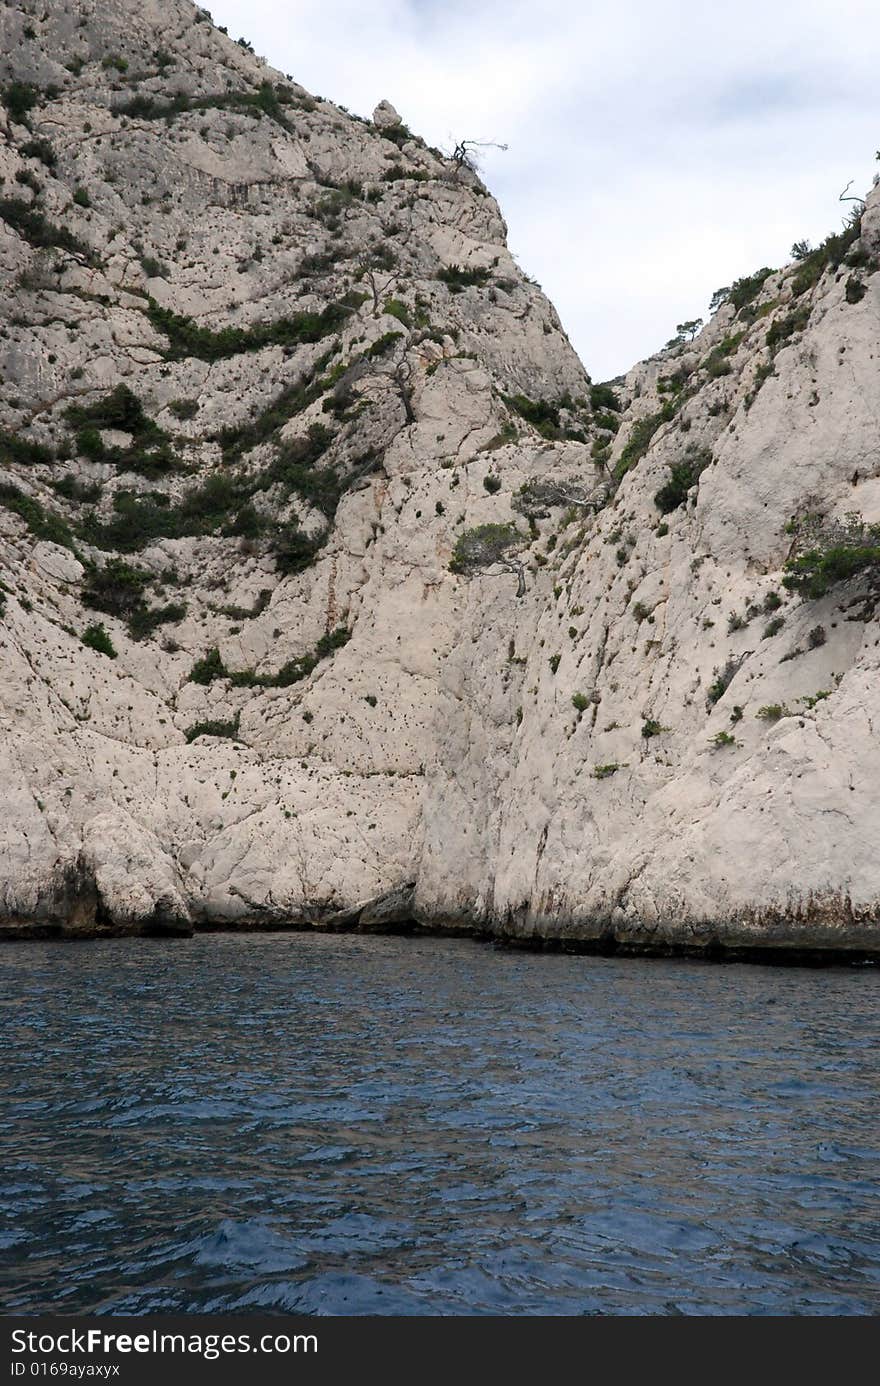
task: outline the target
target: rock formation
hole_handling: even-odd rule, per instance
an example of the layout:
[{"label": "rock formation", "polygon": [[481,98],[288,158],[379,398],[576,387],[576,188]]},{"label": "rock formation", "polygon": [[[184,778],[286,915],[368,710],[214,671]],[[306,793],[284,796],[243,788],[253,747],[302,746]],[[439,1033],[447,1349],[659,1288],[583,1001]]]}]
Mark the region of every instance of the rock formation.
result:
[{"label": "rock formation", "polygon": [[317,97],[226,36],[186,0],[25,1],[0,10],[0,276],[2,280],[0,415],[0,935],[238,927],[441,927],[607,948],[878,951],[880,721],[880,456],[877,408],[880,361],[880,194],[842,232],[791,266],[737,282],[695,341],[680,339],[612,385],[592,385],[547,300],[510,257],[499,207],[468,164],[425,146],[384,100],[368,123]]}]

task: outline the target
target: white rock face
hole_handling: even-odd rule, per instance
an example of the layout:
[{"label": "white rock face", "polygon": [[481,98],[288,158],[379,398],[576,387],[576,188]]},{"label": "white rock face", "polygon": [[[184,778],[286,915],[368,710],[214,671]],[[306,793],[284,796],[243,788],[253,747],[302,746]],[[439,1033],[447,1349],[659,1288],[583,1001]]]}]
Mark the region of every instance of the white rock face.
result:
[{"label": "white rock face", "polygon": [[[878,578],[870,563],[812,596],[781,582],[813,527],[880,522],[875,406],[880,358],[880,192],[844,243],[736,291],[697,338],[638,366],[615,387],[592,388],[549,303],[512,261],[499,208],[472,171],[399,134],[400,116],[384,101],[367,124],[314,97],[223,36],[185,0],[80,2],[29,16],[10,4],[0,11],[7,126],[0,142],[3,369],[0,381],[0,775],[0,933],[186,930],[222,926],[398,927],[409,922],[606,948],[878,951]],[[463,539],[476,536],[501,559],[462,573]]]}]

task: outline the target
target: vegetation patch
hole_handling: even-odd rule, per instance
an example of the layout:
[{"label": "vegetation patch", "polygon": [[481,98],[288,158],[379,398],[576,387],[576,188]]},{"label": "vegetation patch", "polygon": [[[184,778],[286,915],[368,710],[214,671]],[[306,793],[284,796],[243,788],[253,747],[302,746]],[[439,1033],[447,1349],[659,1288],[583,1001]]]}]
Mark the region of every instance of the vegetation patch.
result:
[{"label": "vegetation patch", "polygon": [[102,622],[88,626],[81,637],[82,644],[112,659],[117,658],[117,652],[112,642],[111,638]]},{"label": "vegetation patch", "polygon": [[707,704],[711,706],[720,701],[741,666],[739,660],[732,659],[727,661],[724,667],[720,671],[716,668],[713,672],[713,680],[707,692]]},{"label": "vegetation patch", "polygon": [[0,464],[7,465],[11,464],[20,465],[51,464],[56,459],[53,450],[47,446],[0,429]]},{"label": "vegetation patch", "polygon": [[192,318],[161,307],[150,298],[148,316],[154,328],[168,338],[169,348],[165,354],[167,360],[180,360],[194,357],[208,361],[214,361],[261,349],[271,345],[294,346],[318,341],[337,329],[348,317],[349,309],[340,303],[330,304],[319,312],[307,311],[248,328],[228,327],[216,331],[200,325]]},{"label": "vegetation patch", "polygon": [[590,387],[590,402],[592,410],[610,410],[618,413],[621,408],[620,401],[613,387],[607,384],[597,384]]},{"label": "vegetation patch", "polygon": [[265,115],[291,133],[295,128],[283,108],[293,102],[293,93],[289,88],[266,81],[255,91],[241,91],[220,93],[202,96],[190,96],[182,92],[167,100],[145,94],[138,94],[113,108],[116,114],[147,120],[163,119],[168,122],[188,112],[200,112],[212,109],[231,111],[252,115],[258,119]]},{"label": "vegetation patch", "polygon": [[0,203],[0,218],[34,248],[57,248],[91,260],[92,254],[88,245],[68,230],[51,222],[32,204],[21,199],[1,198]]},{"label": "vegetation patch", "polygon": [[229,679],[233,686],[265,688],[290,686],[308,677],[322,661],[344,646],[351,637],[351,633],[346,627],[340,626],[322,636],[313,650],[287,661],[275,674],[258,674],[251,670],[231,671],[226,668],[216,647],[208,651],[204,657],[196,662],[190,675],[191,681],[205,685],[221,679]]},{"label": "vegetation patch", "polygon": [[757,711],[756,716],[762,720],[773,723],[787,716],[791,715],[789,709],[783,704],[762,705]]},{"label": "vegetation patch", "polygon": [[521,546],[522,536],[514,524],[480,524],[458,536],[449,561],[449,571],[469,577],[499,564],[520,576],[520,591],[525,590],[521,567],[513,558],[513,552]]},{"label": "vegetation patch", "polygon": [[614,478],[618,483],[637,464],[646,453],[657,431],[670,416],[665,409],[633,422],[628,439],[619,457],[614,470]]},{"label": "vegetation patch", "polygon": [[467,268],[460,266],[454,265],[449,267],[445,267],[437,272],[436,278],[447,285],[452,292],[460,292],[469,287],[477,287],[485,285],[490,277],[490,269],[478,267]]},{"label": "vegetation patch", "polygon": [[791,283],[793,295],[799,296],[813,288],[827,268],[838,268],[847,256],[854,243],[860,236],[862,212],[858,211],[847,219],[841,231],[828,236],[816,250],[809,250],[806,243],[793,247],[795,253],[799,252],[800,268]]},{"label": "vegetation patch", "polygon": [[164,436],[158,425],[147,416],[140,399],[122,382],[103,399],[87,406],[71,406],[66,412],[66,417],[75,426],[92,426],[103,429],[114,429],[127,432],[138,438]]},{"label": "vegetation patch", "polygon": [[38,540],[43,540],[73,549],[74,545],[73,536],[69,526],[60,516],[48,511],[35,499],[27,495],[11,483],[0,482],[0,506],[17,515],[25,522],[30,533]]},{"label": "vegetation patch", "polygon": [[766,335],[766,343],[774,356],[795,334],[803,331],[807,324],[810,316],[811,308],[809,303],[804,303],[799,305],[791,312],[777,319],[771,326]]},{"label": "vegetation patch", "polygon": [[583,432],[564,427],[561,423],[561,409],[574,409],[573,401],[567,393],[557,401],[551,401],[544,399],[532,400],[522,394],[502,395],[504,403],[528,422],[544,437],[550,440],[572,439],[576,441],[585,441]]},{"label": "vegetation patch", "polygon": [[182,620],[187,611],[183,604],[172,604],[157,608],[150,607],[146,600],[146,593],[154,578],[149,572],[114,557],[101,567],[90,565],[81,594],[83,605],[113,616],[126,622],[132,638],[139,640],[147,637],[160,625]]},{"label": "vegetation patch", "polygon": [[670,478],[655,494],[654,503],[663,514],[668,514],[685,504],[690,489],[697,484],[702,473],[712,461],[712,455],[710,449],[689,449],[682,462],[670,464]]},{"label": "vegetation patch", "polygon": [[29,113],[38,102],[38,91],[33,85],[19,81],[13,81],[0,89],[3,104],[8,112],[11,120],[16,124],[25,125],[29,123]]},{"label": "vegetation patch", "polygon": [[742,277],[732,284],[726,294],[726,301],[729,301],[738,313],[752,303],[760,291],[766,279],[775,272],[770,267],[763,267],[751,275]]},{"label": "vegetation patch", "polygon": [[880,525],[867,525],[856,515],[842,522],[824,521],[815,517],[806,517],[796,525],[798,550],[786,563],[782,583],[788,590],[797,592],[807,599],[820,599],[834,588],[855,577],[867,577],[874,588],[880,581]]},{"label": "vegetation patch", "polygon": [[185,731],[185,736],[187,743],[191,743],[201,736],[206,736],[238,740],[240,720],[237,715],[233,720],[207,720],[195,724]]}]

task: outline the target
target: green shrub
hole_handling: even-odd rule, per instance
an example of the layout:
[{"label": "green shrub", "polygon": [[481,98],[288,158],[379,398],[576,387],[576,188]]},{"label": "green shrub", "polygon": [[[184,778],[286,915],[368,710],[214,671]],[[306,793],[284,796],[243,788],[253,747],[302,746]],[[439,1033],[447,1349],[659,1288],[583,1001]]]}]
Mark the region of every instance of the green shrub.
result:
[{"label": "green shrub", "polygon": [[159,625],[182,620],[187,608],[181,604],[172,604],[158,608],[147,607],[146,592],[153,579],[151,574],[118,558],[111,558],[101,567],[89,565],[82,592],[82,601],[84,605],[126,621],[130,633],[135,640],[145,638]]},{"label": "green shrub", "polygon": [[880,577],[880,525],[866,525],[856,518],[841,524],[832,523],[808,526],[803,543],[805,547],[787,561],[782,583],[789,590],[796,591],[806,598],[819,599],[834,587],[856,576],[867,574],[875,585]]},{"label": "green shrub", "polygon": [[866,291],[865,285],[855,276],[851,275],[847,280],[845,287],[845,294],[846,302],[850,304],[855,304],[861,301],[865,297]]},{"label": "green shrub", "polygon": [[328,363],[333,354],[332,348],[316,363],[315,374],[283,389],[249,422],[222,431],[216,436],[227,462],[234,460],[280,431],[289,420],[304,410],[330,388],[346,370],[342,362],[325,376],[317,375]]},{"label": "green shrub", "polygon": [[57,155],[51,143],[46,138],[34,138],[23,144],[20,149],[21,155],[26,158],[33,158],[39,160],[48,168],[54,168],[57,162]]},{"label": "green shrub", "polygon": [[273,543],[273,552],[277,568],[284,576],[295,575],[309,567],[326,540],[326,534],[312,536],[303,531],[298,520],[293,519],[277,529]]},{"label": "green shrub", "polygon": [[618,763],[608,763],[595,766],[593,770],[593,777],[598,780],[602,780],[615,774],[622,766]]},{"label": "green shrub", "polygon": [[572,696],[572,704],[576,710],[580,713],[584,712],[589,705],[590,699],[582,693],[578,692]]},{"label": "green shrub", "polygon": [[55,453],[47,446],[0,429],[0,464],[7,465],[13,464],[20,465],[51,464],[55,459]]},{"label": "green shrub", "polygon": [[746,334],[745,330],[736,333],[727,335],[709,354],[704,363],[711,371],[712,363],[719,363],[737,351]]},{"label": "green shrub", "polygon": [[630,471],[646,453],[657,431],[668,418],[664,410],[635,421],[632,425],[628,439],[619,457],[614,470],[614,479],[619,482]]},{"label": "green shrub", "polygon": [[462,533],[458,538],[454,547],[449,567],[453,573],[470,575],[505,559],[511,549],[521,542],[522,537],[514,525],[508,522],[484,524]]},{"label": "green shrub", "polygon": [[460,292],[467,287],[484,285],[490,277],[490,271],[486,268],[475,267],[469,268],[454,265],[449,267],[445,267],[437,272],[436,278],[447,284],[452,292]]},{"label": "green shrub", "polygon": [[522,394],[502,395],[504,403],[535,427],[540,434],[550,440],[572,438],[578,441],[586,441],[583,433],[561,427],[560,409],[572,407],[572,401],[567,395],[555,402],[544,399],[532,400]]},{"label": "green shrub", "polygon": [[483,479],[483,484],[484,488],[488,493],[493,494],[497,493],[501,489],[502,483],[501,479],[497,474],[491,473],[487,473]]},{"label": "green shrub", "polygon": [[160,625],[180,623],[184,618],[188,609],[184,603],[173,603],[157,608],[150,608],[145,604],[134,611],[128,618],[128,629],[133,639],[138,641],[149,637]]},{"label": "green shrub", "polygon": [[707,702],[710,706],[718,702],[723,696],[739,669],[739,660],[728,660],[724,667],[720,671],[716,668],[713,672],[713,680],[707,691]]},{"label": "green shrub", "polygon": [[208,685],[216,679],[228,677],[228,673],[217,648],[214,647],[204,656],[196,662],[192,669],[189,677],[191,681],[201,685]]},{"label": "green shrub", "polygon": [[643,724],[641,731],[641,736],[646,739],[652,738],[668,730],[657,721],[653,719],[647,719]]},{"label": "green shrub", "polygon": [[593,410],[611,410],[618,413],[621,408],[620,400],[613,388],[607,384],[591,385],[590,392],[590,405]]},{"label": "green shrub", "polygon": [[847,217],[842,230],[829,236],[817,249],[807,252],[800,257],[801,266],[797,274],[792,280],[792,292],[794,296],[799,296],[811,289],[818,282],[827,267],[838,268],[845,258],[850,248],[860,235],[862,210],[860,209]]},{"label": "green shrub", "polygon": [[812,710],[820,701],[827,700],[831,695],[830,690],[819,690],[815,695],[802,697],[801,701],[804,703],[808,710]]},{"label": "green shrub", "polygon": [[393,316],[407,328],[411,327],[411,319],[409,311],[405,303],[398,299],[390,298],[384,302],[383,310],[385,314]]},{"label": "green shrub", "polygon": [[[66,412],[67,419],[78,428],[76,443],[79,452],[91,460],[109,462],[125,470],[135,471],[148,476],[160,476],[183,469],[183,464],[173,451],[166,433],[146,415],[139,399],[126,385],[120,384],[105,397],[88,406],[71,406]],[[130,433],[134,442],[127,448],[104,445],[100,429],[112,429]]]},{"label": "green shrub", "polygon": [[88,625],[81,638],[82,644],[112,659],[117,658],[117,652],[103,623]]},{"label": "green shrub", "polygon": [[554,430],[558,430],[560,423],[560,410],[558,405],[543,399],[533,401],[522,395],[502,395],[505,404],[541,431],[548,427]]},{"label": "green shrub", "polygon": [[238,740],[240,718],[236,716],[233,720],[208,720],[197,723],[186,730],[185,735],[187,743],[191,743],[201,736],[206,736]]},{"label": "green shrub", "polygon": [[610,413],[594,414],[593,425],[598,429],[612,433],[616,433],[620,426],[620,420],[618,416]]},{"label": "green shrub", "polygon": [[682,462],[670,464],[670,476],[668,481],[655,492],[654,503],[663,514],[671,513],[686,502],[689,490],[698,482],[702,473],[712,461],[712,455],[709,449],[689,448]]},{"label": "green shrub", "polygon": [[87,575],[82,594],[82,604],[122,619],[127,619],[135,609],[144,604],[144,595],[152,577],[147,571],[129,564],[122,559],[111,558],[100,568],[93,566]]},{"label": "green shrub", "polygon": [[391,182],[406,179],[416,181],[428,181],[433,177],[427,170],[407,168],[399,164],[393,164],[382,173],[382,181]]},{"label": "green shrub", "polygon": [[182,421],[188,421],[195,417],[198,412],[200,406],[198,401],[193,399],[177,399],[169,403],[168,408],[171,413],[178,419]]},{"label": "green shrub", "polygon": [[775,369],[772,360],[758,365],[753,376],[752,385],[744,400],[744,405],[747,411],[750,409],[764,382],[771,376],[775,374]]},{"label": "green shrub", "polygon": [[122,382],[102,399],[89,406],[71,406],[66,412],[67,419],[76,426],[91,425],[97,428],[122,430],[140,438],[161,435],[161,429],[145,414],[141,400]]},{"label": "green shrub", "polygon": [[761,719],[770,722],[775,722],[784,717],[791,715],[787,707],[781,704],[762,705],[757,711],[756,716]]},{"label": "green shrub", "polygon": [[46,511],[38,501],[26,495],[17,487],[10,483],[0,482],[0,506],[9,511],[16,514],[24,521],[29,531],[35,538],[73,549],[74,545],[72,534],[68,525],[61,517]]},{"label": "green shrub", "polygon": [[319,312],[305,311],[248,328],[228,327],[216,331],[199,325],[194,319],[161,307],[152,298],[149,302],[148,316],[154,328],[169,339],[169,347],[165,354],[167,360],[179,360],[193,357],[211,362],[274,345],[291,346],[315,342],[335,331],[348,317],[348,310],[341,304],[329,304]]},{"label": "green shrub", "polygon": [[20,169],[16,171],[15,179],[20,185],[28,186],[37,197],[42,191],[42,185],[40,181],[30,169]]},{"label": "green shrub", "polygon": [[375,359],[388,353],[397,341],[402,339],[403,334],[395,331],[389,331],[381,336],[368,347],[365,354],[368,359]]},{"label": "green shrub", "polygon": [[91,260],[92,256],[89,246],[67,230],[52,223],[32,204],[23,200],[11,198],[0,198],[0,218],[32,246],[39,249],[54,247]]},{"label": "green shrub", "polygon": [[785,625],[784,618],[780,617],[774,617],[767,625],[764,630],[762,638],[765,639],[774,637]]},{"label": "green shrub", "polygon": [[740,278],[730,287],[727,296],[728,301],[732,304],[738,313],[755,299],[766,279],[775,272],[770,267],[764,267],[751,275]]},{"label": "green shrub", "polygon": [[379,132],[381,136],[398,146],[399,148],[414,138],[408,127],[402,122],[396,126],[383,127]]},{"label": "green shrub", "polygon": [[77,504],[94,504],[100,499],[101,491],[100,483],[84,483],[72,473],[68,473],[58,479],[52,479],[49,483],[55,491],[66,499]]},{"label": "green shrub", "polygon": [[89,194],[86,188],[80,186],[76,188],[73,194],[73,202],[77,205],[84,208],[88,208],[92,205]]},{"label": "green shrub", "polygon": [[766,335],[766,344],[775,355],[790,338],[797,333],[803,331],[809,320],[811,309],[809,303],[804,303],[786,315],[776,320],[771,326]]},{"label": "green shrub", "polygon": [[340,626],[321,637],[313,650],[285,662],[275,674],[256,674],[251,670],[237,671],[229,674],[233,686],[264,687],[288,687],[308,677],[321,662],[347,643],[352,633],[345,627]]},{"label": "green shrub", "polygon": [[12,121],[18,125],[28,125],[30,112],[37,103],[38,93],[35,87],[27,83],[14,81],[0,89],[0,95]]},{"label": "green shrub", "polygon": [[148,278],[169,278],[169,272],[167,266],[156,257],[149,254],[143,254],[138,258],[144,273]]},{"label": "green shrub", "polygon": [[731,733],[725,730],[719,730],[709,742],[713,749],[720,749],[724,748],[735,747],[739,744]]}]

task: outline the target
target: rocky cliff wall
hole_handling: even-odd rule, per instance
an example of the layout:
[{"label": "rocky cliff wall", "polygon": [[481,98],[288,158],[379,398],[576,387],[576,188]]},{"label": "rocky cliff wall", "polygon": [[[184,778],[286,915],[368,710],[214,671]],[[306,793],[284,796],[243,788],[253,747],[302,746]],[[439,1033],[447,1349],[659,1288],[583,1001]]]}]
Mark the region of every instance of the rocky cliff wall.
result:
[{"label": "rocky cliff wall", "polygon": [[226,37],[185,0],[77,0],[66,7],[3,6],[0,137],[0,352],[0,661],[0,914],[4,933],[299,925],[390,927],[403,921],[605,947],[875,950],[880,906],[877,586],[880,567],[880,275],[880,199],[872,192],[862,218],[803,261],[736,285],[695,341],[681,340],[610,387],[592,385],[541,290],[512,261],[499,208],[469,164],[428,148],[384,107],[369,124],[314,96]]}]

